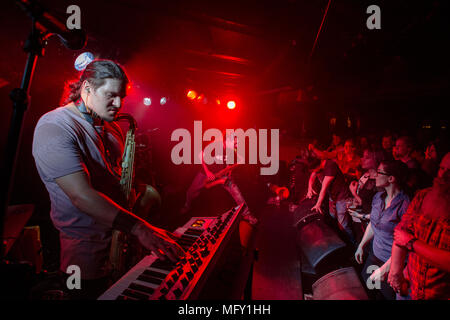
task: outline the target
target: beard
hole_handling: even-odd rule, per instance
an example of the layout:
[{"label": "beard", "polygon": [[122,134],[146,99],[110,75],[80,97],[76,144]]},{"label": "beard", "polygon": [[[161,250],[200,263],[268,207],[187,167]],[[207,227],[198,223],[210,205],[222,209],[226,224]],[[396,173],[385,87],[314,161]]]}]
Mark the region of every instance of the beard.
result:
[{"label": "beard", "polygon": [[443,177],[436,177],[433,182],[433,185],[430,191],[425,197],[422,205],[423,213],[427,215],[432,218],[439,218],[450,219],[450,173],[448,170]]}]

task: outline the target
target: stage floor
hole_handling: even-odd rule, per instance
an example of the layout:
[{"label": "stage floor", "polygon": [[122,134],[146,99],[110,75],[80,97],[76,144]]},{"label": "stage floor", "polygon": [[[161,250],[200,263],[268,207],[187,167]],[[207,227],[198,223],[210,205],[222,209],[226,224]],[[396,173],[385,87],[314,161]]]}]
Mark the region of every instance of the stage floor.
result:
[{"label": "stage floor", "polygon": [[267,206],[259,213],[260,223],[256,243],[258,254],[258,259],[255,263],[253,276],[252,295],[252,300],[303,300],[303,294],[301,280],[301,267],[295,245],[295,229],[293,225],[292,213],[289,211],[287,206],[282,205],[280,208],[273,206]]}]

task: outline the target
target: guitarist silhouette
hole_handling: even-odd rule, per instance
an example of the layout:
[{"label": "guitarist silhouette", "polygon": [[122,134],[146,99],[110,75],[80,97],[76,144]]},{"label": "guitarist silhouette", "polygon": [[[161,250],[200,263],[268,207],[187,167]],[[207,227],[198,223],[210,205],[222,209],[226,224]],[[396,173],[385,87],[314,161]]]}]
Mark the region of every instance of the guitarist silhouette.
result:
[{"label": "guitarist silhouette", "polygon": [[[242,159],[242,157],[236,152],[237,140],[236,136],[226,136],[224,143],[222,143],[223,149],[223,155],[215,155],[216,163],[209,165],[205,163],[203,158],[204,150],[198,155],[201,160],[203,170],[198,172],[187,191],[185,204],[181,210],[181,214],[185,214],[190,210],[193,200],[200,195],[200,192],[205,188],[207,189],[217,185],[222,185],[225,190],[229,193],[238,205],[245,203],[245,201],[238,187],[232,179],[232,171],[238,166]],[[242,219],[255,226],[259,221],[251,213],[246,205],[242,215]],[[238,160],[236,164],[227,164],[227,149],[233,150],[236,159]]]}]

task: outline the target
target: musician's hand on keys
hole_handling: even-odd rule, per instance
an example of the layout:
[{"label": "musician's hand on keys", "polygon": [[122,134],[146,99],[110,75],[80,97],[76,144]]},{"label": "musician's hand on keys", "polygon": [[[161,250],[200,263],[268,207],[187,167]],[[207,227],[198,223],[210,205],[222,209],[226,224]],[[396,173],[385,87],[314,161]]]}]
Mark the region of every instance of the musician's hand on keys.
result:
[{"label": "musician's hand on keys", "polygon": [[132,231],[132,232],[139,240],[143,246],[152,251],[160,258],[164,260],[166,256],[171,260],[175,262],[179,260],[185,254],[184,250],[173,240],[177,239],[175,235],[167,231],[153,226],[145,222],[140,221],[136,224]]}]

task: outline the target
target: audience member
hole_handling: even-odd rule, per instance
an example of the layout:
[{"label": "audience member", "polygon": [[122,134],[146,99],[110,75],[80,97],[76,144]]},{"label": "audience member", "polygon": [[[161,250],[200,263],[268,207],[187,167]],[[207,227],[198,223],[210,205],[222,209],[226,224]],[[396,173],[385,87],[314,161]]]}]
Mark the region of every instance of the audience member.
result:
[{"label": "audience member", "polygon": [[358,154],[361,158],[363,156],[364,152],[366,149],[370,149],[371,146],[370,145],[367,137],[363,136],[360,136],[357,143],[358,144],[357,148],[358,150]]},{"label": "audience member", "polygon": [[[314,153],[319,159],[324,160],[335,160],[344,175],[349,177],[352,179],[359,179],[360,175],[361,175],[360,170],[361,160],[357,153],[352,139],[347,139],[345,143],[343,148],[338,147],[330,151],[322,151],[316,148],[313,144],[309,144],[308,149]],[[339,141],[333,138],[333,144]],[[332,136],[335,137],[335,135]]]},{"label": "audience member", "polygon": [[[363,237],[355,253],[355,258],[358,263],[362,264],[365,251],[369,245],[369,254],[362,271],[362,277],[366,283],[369,276],[370,266],[375,265],[380,268],[370,278],[381,280],[381,289],[374,292],[375,298],[382,298],[391,300],[395,300],[395,293],[386,281],[390,266],[390,258],[393,239],[394,227],[399,223],[402,216],[406,211],[410,201],[408,195],[403,191],[408,169],[405,164],[400,161],[383,161],[379,166],[375,176],[376,186],[385,189],[374,196],[370,213],[370,222],[367,227]],[[351,214],[357,213],[350,210]]]},{"label": "audience member", "polygon": [[414,148],[412,139],[408,136],[403,136],[399,138],[398,138],[393,149],[393,155],[396,160],[399,160],[406,164],[410,169],[415,169],[419,168],[419,165],[417,161],[411,157],[411,154]]},{"label": "audience member", "polygon": [[411,138],[408,136],[403,136],[397,139],[396,144],[394,148],[394,157],[405,163],[409,169],[409,173],[407,181],[407,187],[406,191],[410,196],[412,198],[418,190],[427,187],[431,185],[431,179],[428,179],[426,173],[422,170],[419,162],[412,156],[414,149],[414,145]]},{"label": "audience member", "polygon": [[333,132],[331,145],[325,150],[321,150],[317,148],[316,147],[315,143],[312,143],[308,145],[308,150],[314,153],[316,157],[323,160],[324,159],[332,159],[336,160],[338,156],[338,153],[343,153],[344,149],[344,148],[341,143],[341,137]]},{"label": "audience member", "polygon": [[353,196],[353,202],[349,208],[349,212],[352,217],[353,223],[353,228],[354,232],[357,242],[361,241],[367,226],[369,220],[367,215],[362,214],[362,212],[370,212],[371,210],[373,197],[377,193],[378,187],[377,189],[375,180],[376,174],[376,169],[370,169],[362,175],[358,182],[355,180],[350,183],[349,189]]},{"label": "audience member", "polygon": [[[391,268],[389,273],[388,282],[396,292],[403,296],[409,296],[413,299],[450,299],[450,153],[447,153],[441,161],[437,176],[434,180],[432,187],[422,190],[415,196],[405,215],[395,229],[394,244],[392,249]],[[403,264],[408,253],[406,269]],[[409,293],[406,288],[405,284],[409,284]]]},{"label": "audience member", "polygon": [[336,162],[344,175],[349,179],[359,179],[361,175],[360,171],[361,161],[360,157],[357,155],[355,146],[352,139],[347,139],[345,143],[343,152],[338,152]]},{"label": "audience member", "polygon": [[329,212],[332,217],[337,220],[339,228],[347,234],[349,240],[352,244],[356,244],[351,225],[351,221],[350,217],[347,213],[347,205],[352,199],[349,189],[344,176],[338,165],[332,160],[322,160],[321,164],[318,169],[314,170],[311,174],[308,186],[307,198],[312,198],[315,193],[313,186],[316,179],[321,180],[321,189],[316,204],[311,210],[315,210],[323,214],[322,205],[327,193],[329,198]]},{"label": "audience member", "polygon": [[394,144],[393,141],[394,141],[393,137],[390,133],[386,133],[382,138],[382,148],[383,160],[389,161],[390,160],[394,160],[393,152],[393,148]]},{"label": "audience member", "polygon": [[329,152],[336,151],[340,151],[343,149],[342,140],[341,136],[336,133],[333,133],[332,136],[332,141],[330,145],[327,149],[326,151]]},{"label": "audience member", "polygon": [[425,158],[423,162],[421,167],[424,172],[430,177],[435,177],[438,171],[440,162],[447,149],[443,143],[439,140],[434,140],[429,143],[425,152]]}]

